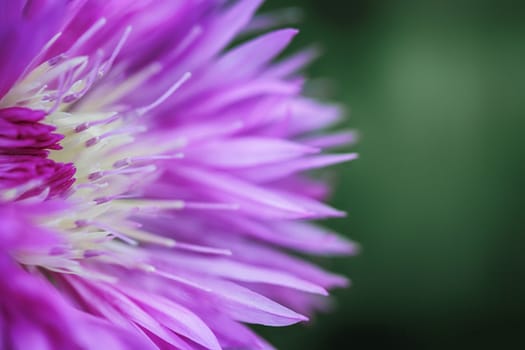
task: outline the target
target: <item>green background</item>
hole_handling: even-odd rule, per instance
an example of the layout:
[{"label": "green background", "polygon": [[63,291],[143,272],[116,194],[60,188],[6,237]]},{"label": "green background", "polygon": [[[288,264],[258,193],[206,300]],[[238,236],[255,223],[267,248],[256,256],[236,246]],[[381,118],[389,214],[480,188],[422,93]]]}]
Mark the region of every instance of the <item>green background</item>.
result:
[{"label": "green background", "polygon": [[434,1],[268,0],[264,10],[295,6],[304,9],[302,20],[296,25],[302,31],[293,46],[294,50],[315,42],[323,48],[324,55],[307,70],[309,76],[327,78],[318,82],[333,99],[342,101],[352,110],[344,126],[358,129],[362,137],[355,149],[362,155],[359,161],[337,167],[337,190],[333,199],[334,205],[349,212],[348,218],[329,222],[332,227],[362,244],[364,251],[357,257],[319,260],[324,266],[351,277],[354,285],[349,289],[335,291],[336,309],[329,314],[318,315],[312,324],[282,329],[257,329],[280,349],[374,349],[380,347],[392,349],[525,349],[525,257],[523,208],[524,150],[522,131],[525,125],[523,89],[525,52],[525,15],[520,1]]}]

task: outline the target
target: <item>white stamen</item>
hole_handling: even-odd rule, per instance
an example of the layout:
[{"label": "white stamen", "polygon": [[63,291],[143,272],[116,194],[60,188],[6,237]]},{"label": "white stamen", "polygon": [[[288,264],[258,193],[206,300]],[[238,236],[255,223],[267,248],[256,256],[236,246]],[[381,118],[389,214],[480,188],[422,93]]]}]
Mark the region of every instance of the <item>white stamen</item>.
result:
[{"label": "white stamen", "polygon": [[93,126],[105,124],[108,124],[122,117],[122,115],[118,113],[114,113],[109,117],[101,120],[85,122],[80,124],[75,127],[75,132],[79,133],[88,129]]},{"label": "white stamen", "polygon": [[40,61],[40,60],[56,41],[61,37],[62,33],[63,32],[59,32],[53,36],[45,45],[39,53],[32,59],[30,63],[24,71],[22,75],[23,76],[25,76],[29,71],[33,69],[35,64]]},{"label": "white stamen", "polygon": [[90,147],[94,145],[100,141],[107,138],[116,136],[124,134],[127,135],[131,135],[137,133],[141,133],[147,131],[147,128],[144,126],[133,126],[135,127],[122,128],[111,131],[91,138],[85,142],[86,147]]},{"label": "white stamen", "polygon": [[203,32],[203,30],[201,26],[194,26],[190,31],[188,35],[184,38],[177,48],[174,51],[172,57],[176,57],[180,54],[194,42],[198,36],[200,36]]},{"label": "white stamen", "polygon": [[97,21],[87,30],[82,34],[79,38],[71,47],[68,51],[69,52],[73,53],[79,48],[83,45],[98,31],[103,27],[104,27],[107,22],[106,18],[102,18]]},{"label": "white stamen", "polygon": [[123,35],[122,36],[118,42],[109,59],[108,60],[99,71],[99,75],[104,75],[106,71],[110,70],[109,69],[120,52],[125,43],[129,37],[130,34],[132,30],[132,26],[128,26],[124,31]]},{"label": "white stamen", "polygon": [[129,168],[119,169],[113,170],[99,171],[89,174],[88,178],[93,181],[95,181],[103,177],[113,175],[129,174],[136,173],[151,173],[156,171],[157,167],[154,165],[149,165],[143,167]]},{"label": "white stamen", "polygon": [[157,155],[138,157],[129,157],[118,161],[113,164],[113,168],[121,168],[136,164],[137,163],[154,161],[159,160],[163,160],[180,159],[184,157],[184,153],[178,153],[171,155]]},{"label": "white stamen", "polygon": [[103,52],[101,50],[97,50],[94,63],[90,73],[89,72],[85,79],[77,81],[75,84],[81,85],[84,81],[84,86],[81,90],[70,95],[68,95],[63,98],[63,102],[68,103],[72,102],[83,96],[90,88],[95,81],[98,75],[98,72],[102,63],[103,56]]},{"label": "white stamen", "polygon": [[94,222],[93,225],[100,228],[109,233],[113,236],[132,246],[138,246],[139,242],[118,231],[118,230],[102,224]]},{"label": "white stamen", "polygon": [[137,109],[138,114],[143,115],[141,114],[145,114],[150,111],[157,107],[161,104],[167,99],[177,90],[191,77],[191,72],[187,72],[177,81],[162,95],[159,98],[149,105],[141,108]]}]

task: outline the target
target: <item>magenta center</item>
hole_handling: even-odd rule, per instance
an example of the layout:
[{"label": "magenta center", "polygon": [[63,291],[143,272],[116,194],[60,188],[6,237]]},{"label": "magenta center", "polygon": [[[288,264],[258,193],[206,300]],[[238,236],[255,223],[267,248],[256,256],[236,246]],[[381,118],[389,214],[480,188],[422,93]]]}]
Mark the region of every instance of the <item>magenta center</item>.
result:
[{"label": "magenta center", "polygon": [[[0,109],[0,189],[20,189],[16,199],[23,199],[42,194],[49,191],[45,198],[54,197],[63,193],[71,187],[75,180],[74,176],[76,169],[72,163],[59,163],[49,158],[50,150],[58,150],[62,148],[59,143],[64,136],[55,132],[55,127],[41,123],[45,116],[45,112],[21,107],[12,107],[10,108]],[[24,188],[25,184],[32,185]]]}]

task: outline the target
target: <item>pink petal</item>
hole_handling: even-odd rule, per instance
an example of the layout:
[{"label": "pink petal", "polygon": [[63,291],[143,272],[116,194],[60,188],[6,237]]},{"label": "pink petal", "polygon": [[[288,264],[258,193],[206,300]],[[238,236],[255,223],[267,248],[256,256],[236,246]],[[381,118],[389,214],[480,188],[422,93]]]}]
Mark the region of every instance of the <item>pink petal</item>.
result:
[{"label": "pink petal", "polygon": [[257,137],[235,137],[237,138],[226,139],[209,142],[205,144],[190,148],[184,152],[188,159],[195,159],[196,162],[208,164],[212,166],[230,168],[256,166],[289,160],[305,154],[318,153],[317,149],[280,139],[265,138]]}]

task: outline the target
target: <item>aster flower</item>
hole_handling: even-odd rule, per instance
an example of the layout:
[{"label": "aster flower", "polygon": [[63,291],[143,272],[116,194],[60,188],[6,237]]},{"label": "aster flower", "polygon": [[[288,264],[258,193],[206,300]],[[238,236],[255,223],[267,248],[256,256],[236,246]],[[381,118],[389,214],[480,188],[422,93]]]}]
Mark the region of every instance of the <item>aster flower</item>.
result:
[{"label": "aster flower", "polygon": [[339,107],[318,102],[300,94],[303,82],[298,72],[313,56],[307,51],[282,59],[277,58],[297,32],[292,29],[274,30],[229,48],[234,40],[274,24],[267,16],[251,21],[261,1],[179,0],[0,0],[0,274],[0,344],[7,349],[267,349],[272,347],[252,332],[246,324],[283,326],[307,320],[307,316],[323,306],[327,289],[346,285],[346,279],[322,270],[291,253],[295,252],[323,255],[350,254],[356,246],[308,220],[342,216],[341,212],[322,203],[330,188],[304,172],[355,158],[355,154],[327,154],[320,151],[352,141],[350,133],[315,134],[339,120]]}]

